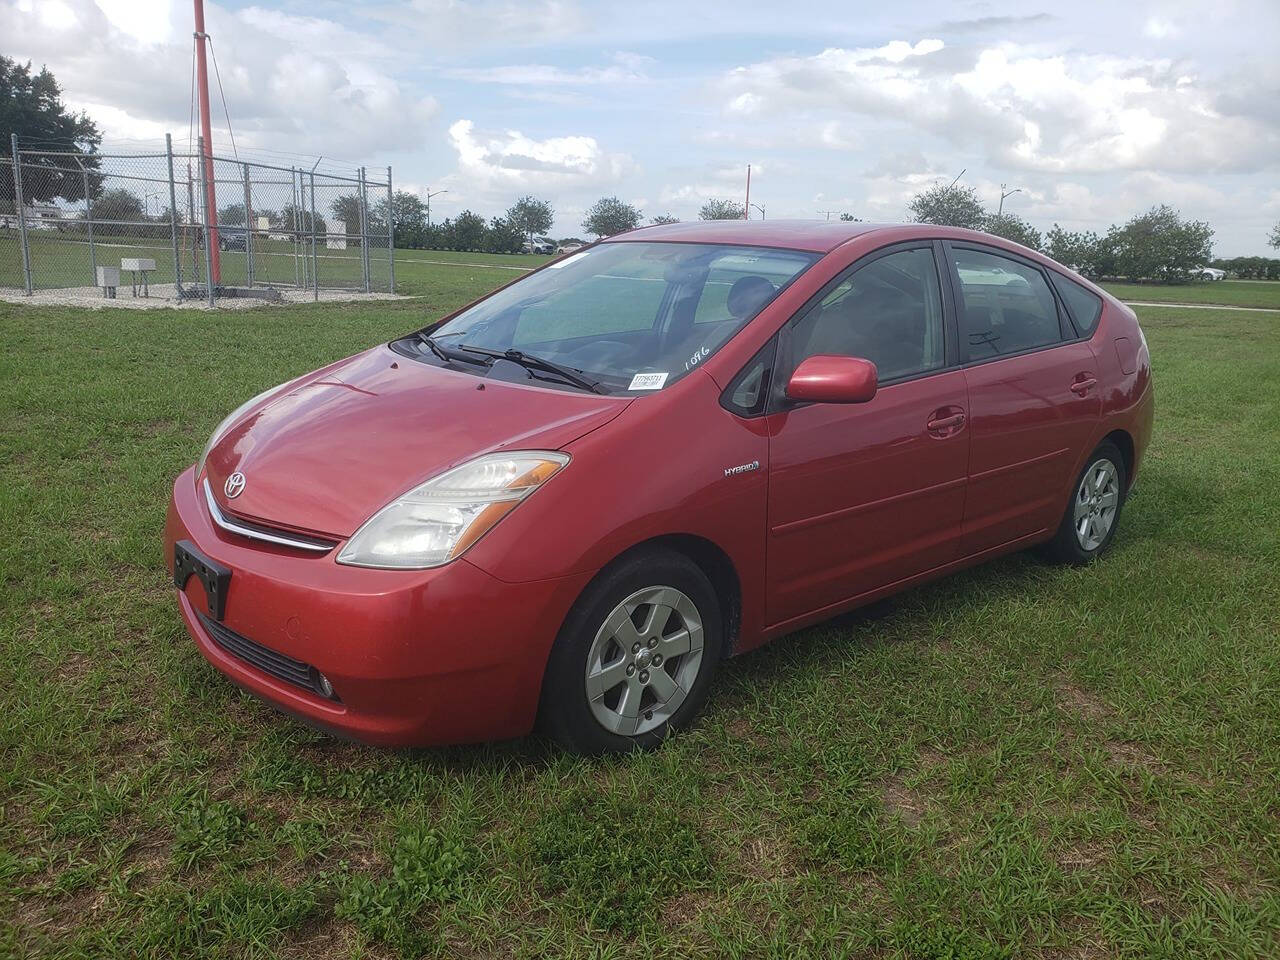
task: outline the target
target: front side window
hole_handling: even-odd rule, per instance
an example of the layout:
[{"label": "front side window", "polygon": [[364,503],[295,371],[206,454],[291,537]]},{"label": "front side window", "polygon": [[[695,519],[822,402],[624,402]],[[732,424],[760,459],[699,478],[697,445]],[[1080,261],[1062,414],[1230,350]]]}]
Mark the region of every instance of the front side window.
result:
[{"label": "front side window", "polygon": [[932,249],[920,248],[891,253],[855,269],[795,324],[792,336],[792,355],[795,364],[814,354],[859,357],[874,362],[880,382],[908,377],[944,366],[944,326],[939,279]]},{"label": "front side window", "polygon": [[[819,256],[799,251],[709,244],[623,241],[601,244],[566,258],[502,290],[430,332],[433,341],[451,351],[450,364],[466,370],[469,362],[456,356],[470,348],[502,352],[513,350],[578,371],[610,392],[648,392],[668,386],[701,365]],[[534,378],[559,386],[554,374],[534,370]],[[424,349],[421,357],[428,362],[439,361]]]},{"label": "front side window", "polygon": [[1003,256],[971,249],[955,248],[952,252],[960,283],[963,303],[960,319],[961,336],[968,346],[969,357],[974,360],[1015,353],[1060,342],[1061,334],[1056,303],[1043,273],[1039,270]]}]

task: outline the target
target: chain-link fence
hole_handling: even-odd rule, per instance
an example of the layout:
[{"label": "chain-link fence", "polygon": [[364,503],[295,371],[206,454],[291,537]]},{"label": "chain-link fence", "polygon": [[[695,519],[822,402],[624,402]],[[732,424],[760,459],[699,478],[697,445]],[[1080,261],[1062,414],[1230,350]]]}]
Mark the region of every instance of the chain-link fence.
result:
[{"label": "chain-link fence", "polygon": [[[27,290],[99,287],[109,297],[123,287],[127,294],[214,301],[216,295],[246,295],[281,287],[309,291],[336,290],[394,292],[394,238],[388,214],[392,192],[390,167],[383,178],[371,178],[363,167],[355,178],[214,156],[211,185],[200,148],[192,154],[165,152],[84,154],[23,149],[15,138],[8,157],[0,158],[0,286]],[[206,211],[218,213],[213,227]]]}]

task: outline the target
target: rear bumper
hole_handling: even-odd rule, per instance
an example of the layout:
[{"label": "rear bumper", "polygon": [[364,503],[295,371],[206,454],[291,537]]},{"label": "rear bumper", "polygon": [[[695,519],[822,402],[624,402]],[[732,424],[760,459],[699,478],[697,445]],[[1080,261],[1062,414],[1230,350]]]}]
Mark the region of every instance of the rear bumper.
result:
[{"label": "rear bumper", "polygon": [[339,700],[332,700],[263,671],[215,642],[197,614],[210,614],[203,585],[193,576],[179,593],[179,610],[187,630],[206,659],[241,687],[315,726],[361,741],[387,746],[428,745],[489,740],[524,735],[533,727],[545,664],[556,632],[590,575],[513,584],[500,581],[462,559],[435,570],[406,572],[361,569],[335,564],[334,553],[303,556],[297,551],[239,537],[214,527],[188,468],[175,482],[165,528],[165,564],[172,573],[175,543],[188,539],[204,556],[232,570],[222,624],[264,648],[316,667],[329,679]]}]

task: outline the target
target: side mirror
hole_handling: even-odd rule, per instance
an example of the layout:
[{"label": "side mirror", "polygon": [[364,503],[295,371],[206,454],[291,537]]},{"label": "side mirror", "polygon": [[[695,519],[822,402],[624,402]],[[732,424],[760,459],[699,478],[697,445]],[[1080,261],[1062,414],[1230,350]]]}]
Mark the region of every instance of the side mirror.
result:
[{"label": "side mirror", "polygon": [[786,396],[791,400],[824,403],[866,403],[876,395],[878,379],[875,363],[862,358],[827,355],[814,355],[802,361],[792,375],[786,389]]}]

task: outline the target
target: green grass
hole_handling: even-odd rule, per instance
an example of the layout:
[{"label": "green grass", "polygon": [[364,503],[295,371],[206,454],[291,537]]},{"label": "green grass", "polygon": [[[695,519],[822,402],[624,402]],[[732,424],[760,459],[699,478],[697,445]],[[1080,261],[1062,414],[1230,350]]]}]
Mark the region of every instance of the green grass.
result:
[{"label": "green grass", "polygon": [[168,487],[224,413],[253,392],[423,322],[498,280],[450,268],[453,285],[410,303],[341,304],[216,314],[167,311],[94,312],[0,304],[0,910],[0,956],[137,957],[954,957],[1275,957],[1280,949],[1280,432],[1280,326],[1270,314],[1141,309],[1156,369],[1159,410],[1155,439],[1113,552],[1090,569],[1054,568],[1016,555],[903,596],[880,615],[813,628],[725,665],[697,728],[652,754],[602,761],[575,760],[538,741],[433,751],[385,752],[326,738],[240,692],[205,664],[181,628],[159,543]]},{"label": "green grass", "polygon": [[[413,295],[434,289],[437,280],[448,271],[462,271],[487,277],[486,289],[519,276],[520,272],[544,264],[551,258],[540,255],[503,255],[424,250],[396,250],[397,292]],[[93,262],[86,238],[33,230],[29,234],[34,286],[38,289],[94,285]],[[172,245],[167,237],[147,239],[95,236],[96,264],[117,267],[122,257],[145,257],[155,259],[157,268],[150,278],[153,283],[172,283],[174,278]],[[291,242],[276,240],[254,241],[254,283],[291,285],[301,281],[303,268],[295,259]],[[363,282],[361,254],[357,246],[342,250],[321,248],[317,254],[321,288],[359,287]],[[0,230],[0,287],[23,288],[22,258],[16,230]],[[244,285],[248,278],[247,256],[244,251],[221,251],[221,275],[225,285]],[[184,283],[202,282],[205,272],[203,247],[193,248],[189,238],[180,250]],[[385,246],[370,245],[370,276],[373,289],[386,290],[390,286],[390,267]]]},{"label": "green grass", "polygon": [[1159,284],[1108,282],[1101,285],[1109,292],[1123,301],[1139,301],[1223,305],[1280,309],[1280,282],[1225,280],[1184,284]]}]

